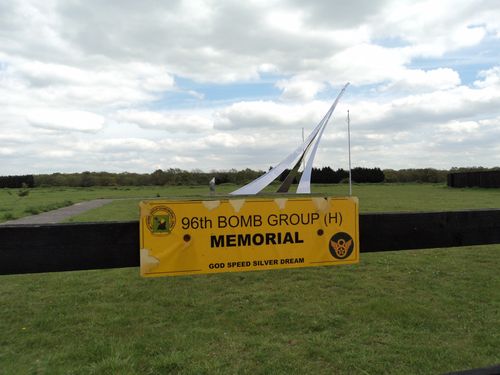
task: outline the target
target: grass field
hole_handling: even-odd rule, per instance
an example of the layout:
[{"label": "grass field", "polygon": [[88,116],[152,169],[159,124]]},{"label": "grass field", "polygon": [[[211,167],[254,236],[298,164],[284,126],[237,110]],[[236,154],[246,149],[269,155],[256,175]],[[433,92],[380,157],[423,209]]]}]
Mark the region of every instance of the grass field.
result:
[{"label": "grass field", "polygon": [[[500,189],[453,189],[440,184],[361,184],[353,186],[353,194],[360,198],[360,212],[407,211],[438,211],[489,208],[500,208]],[[136,220],[138,216],[138,205],[141,199],[128,199],[113,202],[110,204],[74,217],[67,221],[72,222],[86,222],[108,220]],[[313,192],[334,195],[348,195],[348,185],[313,185]],[[207,195],[205,186],[200,188],[192,188],[192,193],[203,195]],[[166,198],[176,195],[166,190],[161,191],[161,197]],[[222,193],[233,190],[234,186],[222,186]]]},{"label": "grass field", "polygon": [[[204,186],[184,187],[165,187],[104,187],[82,188],[40,188],[30,189],[28,196],[18,196],[19,189],[0,189],[0,222],[38,213],[86,200],[101,198],[114,198],[119,199],[111,204],[73,218],[68,221],[134,220],[138,219],[138,203],[143,199],[165,198],[183,196],[208,196],[208,188]],[[500,208],[500,189],[483,189],[477,188],[457,189],[449,188],[442,184],[362,184],[353,186],[353,194],[360,198],[360,212],[395,211],[431,211],[488,208]],[[338,185],[312,185],[313,192],[340,196],[348,194],[348,186],[344,184]],[[223,185],[217,187],[217,193],[223,195],[235,189],[234,185]]]},{"label": "grass field", "polygon": [[66,206],[83,201],[102,198],[110,198],[123,199],[136,198],[135,203],[144,197],[149,199],[169,195],[200,194],[206,192],[207,188],[201,187],[100,187],[82,188],[57,187],[53,188],[38,188],[28,189],[28,194],[24,196],[19,194],[27,189],[0,189],[0,222],[19,218],[25,216],[47,211]]},{"label": "grass field", "polygon": [[[169,278],[141,279],[136,268],[0,277],[0,374],[237,374],[430,374],[500,364],[500,244],[440,250],[426,250],[363,254],[359,265]],[[479,189],[457,190],[435,185],[364,185],[353,188],[364,212],[374,211],[451,210],[473,208],[500,208],[500,191]],[[99,209],[77,220],[116,220],[137,218],[136,198],[175,195],[206,194],[204,188],[178,189],[95,189],[83,198],[112,197],[130,198]],[[78,188],[57,192],[62,199],[77,199]],[[333,194],[345,194],[346,186],[335,187],[343,192],[321,186],[315,188]],[[35,189],[27,197],[36,196]]]}]

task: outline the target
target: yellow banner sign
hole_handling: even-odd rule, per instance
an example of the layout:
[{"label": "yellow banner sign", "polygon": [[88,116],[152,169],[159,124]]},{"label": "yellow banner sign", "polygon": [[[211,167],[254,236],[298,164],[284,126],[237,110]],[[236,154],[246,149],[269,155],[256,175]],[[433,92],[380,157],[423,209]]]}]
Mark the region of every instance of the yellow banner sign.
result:
[{"label": "yellow banner sign", "polygon": [[358,199],[354,197],[344,198],[322,197],[297,197],[293,198],[261,198],[179,201],[171,200],[167,201],[159,200],[141,202],[141,249],[141,276],[168,276],[225,272],[233,272],[358,263],[359,261]]}]

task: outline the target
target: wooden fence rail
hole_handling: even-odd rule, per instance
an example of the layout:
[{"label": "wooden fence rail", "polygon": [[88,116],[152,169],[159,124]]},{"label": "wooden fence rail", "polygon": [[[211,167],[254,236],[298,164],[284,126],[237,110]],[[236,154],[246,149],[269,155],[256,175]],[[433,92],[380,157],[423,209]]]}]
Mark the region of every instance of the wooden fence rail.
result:
[{"label": "wooden fence rail", "polygon": [[[0,225],[0,275],[30,273],[132,267],[139,266],[139,224],[136,220],[127,222],[116,222],[28,225]],[[439,248],[500,243],[500,209],[486,210],[418,213],[373,213],[360,215],[360,252],[373,252],[433,248]]]}]

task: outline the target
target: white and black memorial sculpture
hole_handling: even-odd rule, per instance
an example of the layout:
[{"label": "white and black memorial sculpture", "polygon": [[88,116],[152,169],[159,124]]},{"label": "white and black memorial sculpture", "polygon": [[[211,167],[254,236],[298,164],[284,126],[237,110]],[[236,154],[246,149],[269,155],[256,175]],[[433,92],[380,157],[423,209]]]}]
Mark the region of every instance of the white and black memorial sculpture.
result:
[{"label": "white and black memorial sculpture", "polygon": [[297,188],[296,193],[301,194],[310,194],[310,184],[312,168],[318,146],[325,128],[333,113],[340,99],[344,93],[349,83],[346,83],[329,109],[323,118],[313,130],[303,143],[276,166],[263,175],[244,186],[230,193],[232,195],[253,195],[257,194],[282,174],[285,170],[290,169],[289,173],[277,191],[283,193],[288,191],[303,161],[306,160],[305,166]]}]

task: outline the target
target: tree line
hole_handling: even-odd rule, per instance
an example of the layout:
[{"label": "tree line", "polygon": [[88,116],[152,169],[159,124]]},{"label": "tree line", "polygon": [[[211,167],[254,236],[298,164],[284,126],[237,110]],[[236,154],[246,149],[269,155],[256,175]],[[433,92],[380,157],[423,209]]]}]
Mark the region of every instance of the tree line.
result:
[{"label": "tree line", "polygon": [[[159,169],[151,173],[128,173],[92,172],[88,171],[80,173],[61,173],[15,176],[0,176],[0,188],[20,188],[60,186],[79,187],[104,186],[125,186],[206,185],[214,176],[217,184],[231,183],[237,185],[243,185],[257,178],[266,172],[251,169],[204,172],[200,170],[187,171],[176,168],[171,168],[166,170]],[[356,183],[407,183],[411,182],[432,183],[445,183],[449,172],[500,170],[500,167],[490,168],[479,167],[461,168],[454,167],[450,170],[440,170],[429,168],[392,170],[394,169],[366,168],[357,167],[352,169],[352,180]],[[340,168],[335,170],[328,166],[320,168],[312,168],[311,182],[329,184],[348,182],[349,171]],[[286,169],[277,180],[283,181],[290,171]],[[300,172],[295,178],[295,184],[300,178]]]},{"label": "tree line", "polygon": [[[331,167],[327,166],[328,167],[316,168],[312,168],[311,175],[311,183],[331,184],[335,183],[348,182],[349,171],[341,168],[334,171]],[[384,172],[379,168],[366,168],[356,167],[351,170],[352,181],[356,183],[375,183],[384,182]],[[283,182],[291,171],[287,168],[278,178],[279,181]],[[299,172],[295,177],[293,182],[297,184],[300,179],[301,175]]]},{"label": "tree line", "polygon": [[[32,176],[33,184],[29,186],[42,187],[58,186],[79,187],[104,186],[152,186],[175,185],[179,186],[198,185],[207,185],[210,180],[215,177],[217,184],[226,183],[232,183],[238,185],[244,184],[258,177],[264,173],[263,171],[255,171],[250,169],[238,170],[204,172],[199,170],[187,171],[176,168],[172,168],[167,170],[158,169],[152,173],[132,173],[126,172],[120,173],[100,172],[64,173],[42,174]],[[23,180],[19,179],[20,184],[17,186],[7,186],[3,185],[2,177],[0,177],[0,187],[22,187]]]},{"label": "tree line", "polygon": [[[349,171],[341,168],[335,171],[330,167],[325,167],[321,168],[313,168],[311,175],[311,183],[337,183],[346,182],[349,177]],[[356,167],[351,170],[351,177],[353,182],[358,183],[380,183],[385,181],[385,173],[379,168],[368,168]]]},{"label": "tree line", "polygon": [[5,188],[23,188],[27,187],[31,188],[35,186],[35,182],[34,177],[33,175],[20,175],[18,176],[0,176],[0,187]]}]

